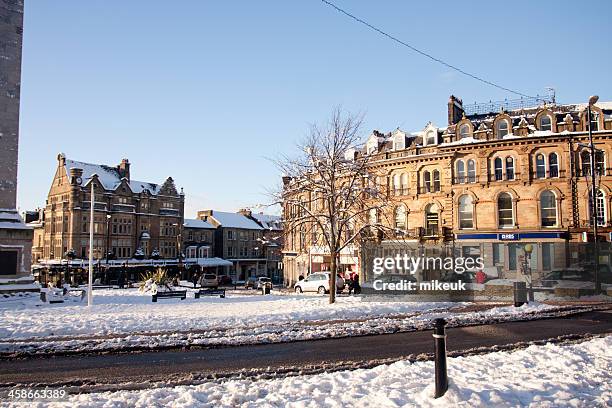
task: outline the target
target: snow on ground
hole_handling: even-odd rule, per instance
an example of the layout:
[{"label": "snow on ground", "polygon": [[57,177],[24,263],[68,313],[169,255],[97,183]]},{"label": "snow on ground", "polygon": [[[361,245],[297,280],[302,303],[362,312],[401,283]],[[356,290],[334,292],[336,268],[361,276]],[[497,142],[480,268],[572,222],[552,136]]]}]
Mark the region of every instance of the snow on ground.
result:
[{"label": "snow on ground", "polygon": [[241,295],[231,293],[224,299],[214,297],[160,300],[152,304],[150,295],[142,295],[136,290],[101,290],[95,292],[95,304],[90,310],[82,303],[35,306],[24,303],[21,308],[0,308],[0,353],[4,355],[15,353],[30,354],[57,352],[76,352],[142,348],[255,344],[386,333],[425,329],[431,327],[433,320],[440,317],[447,319],[450,325],[460,325],[532,318],[561,311],[563,307],[534,303],[517,308],[511,306],[461,313],[449,309],[465,304],[432,302],[428,303],[374,300],[357,297],[340,297],[335,305],[329,305],[326,297],[313,296]]},{"label": "snow on ground", "polygon": [[597,338],[578,344],[533,346],[513,352],[497,352],[481,355],[448,359],[450,387],[445,396],[439,399],[433,399],[434,362],[412,362],[403,361],[373,368],[267,380],[232,380],[204,383],[200,385],[74,395],[66,403],[57,403],[50,406],[93,407],[343,407],[531,407],[603,407],[612,405],[612,357],[608,351],[612,346],[612,336]]},{"label": "snow on ground", "polygon": [[37,307],[31,303],[25,303],[19,307],[0,305],[0,339],[23,339],[35,337],[121,334],[139,332],[181,331],[211,329],[220,329],[266,325],[279,325],[301,321],[342,320],[381,316],[390,316],[437,308],[443,308],[457,305],[456,303],[372,302],[362,302],[360,297],[339,297],[337,304],[329,305],[326,297],[312,296],[239,295],[230,292],[224,300],[217,297],[188,298],[184,300],[174,299],[161,299],[156,303],[151,303],[151,295],[143,295],[136,289],[119,290],[95,290],[94,295],[94,306],[90,309],[83,303],[54,304]]}]

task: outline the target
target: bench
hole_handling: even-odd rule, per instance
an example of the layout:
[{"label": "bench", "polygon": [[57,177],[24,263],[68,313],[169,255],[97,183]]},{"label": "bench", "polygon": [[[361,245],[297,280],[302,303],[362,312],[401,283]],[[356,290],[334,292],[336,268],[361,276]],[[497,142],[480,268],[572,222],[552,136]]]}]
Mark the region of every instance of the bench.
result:
[{"label": "bench", "polygon": [[214,296],[219,295],[220,298],[225,298],[225,294],[226,290],[224,289],[202,289],[194,293],[195,298],[198,299],[202,296]]},{"label": "bench", "polygon": [[158,297],[159,298],[179,298],[182,300],[186,299],[186,291],[166,291],[162,292],[156,292],[158,293],[152,295],[152,302],[157,302]]}]

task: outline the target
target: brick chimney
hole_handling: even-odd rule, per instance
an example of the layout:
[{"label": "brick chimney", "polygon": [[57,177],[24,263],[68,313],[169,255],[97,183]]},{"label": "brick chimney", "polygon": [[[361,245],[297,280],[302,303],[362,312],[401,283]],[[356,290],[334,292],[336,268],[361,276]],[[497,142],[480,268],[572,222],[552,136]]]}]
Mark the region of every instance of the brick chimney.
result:
[{"label": "brick chimney", "polygon": [[118,166],[117,166],[120,177],[121,178],[127,178],[128,181],[130,181],[130,164],[128,159],[124,158]]},{"label": "brick chimney", "polygon": [[237,212],[240,214],[250,218],[251,216],[252,218],[252,211],[250,209],[244,208],[242,209],[241,209]]},{"label": "brick chimney", "polygon": [[453,125],[459,122],[463,118],[464,112],[461,99],[452,95],[451,95],[448,102],[448,126]]},{"label": "brick chimney", "polygon": [[201,210],[197,212],[197,218],[201,220],[207,221],[208,217],[212,216],[213,214],[213,210],[211,209],[207,210]]}]

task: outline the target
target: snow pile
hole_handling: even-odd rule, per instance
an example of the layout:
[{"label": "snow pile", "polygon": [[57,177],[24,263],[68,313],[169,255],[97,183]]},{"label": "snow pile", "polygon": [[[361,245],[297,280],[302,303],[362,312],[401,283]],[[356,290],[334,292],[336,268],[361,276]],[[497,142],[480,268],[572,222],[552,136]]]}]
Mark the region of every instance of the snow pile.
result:
[{"label": "snow pile", "polygon": [[608,352],[612,344],[612,335],[577,344],[532,346],[515,352],[497,352],[481,355],[448,359],[450,386],[445,396],[439,399],[433,399],[434,363],[430,361],[412,363],[404,361],[368,369],[254,381],[246,379],[204,383],[200,385],[74,395],[66,403],[57,403],[50,406],[92,407],[113,406],[148,407],[275,407],[279,406],[314,407],[322,406],[341,407],[345,406],[400,407],[521,407],[526,406],[549,407],[581,407],[610,406],[612,402],[612,357]]}]

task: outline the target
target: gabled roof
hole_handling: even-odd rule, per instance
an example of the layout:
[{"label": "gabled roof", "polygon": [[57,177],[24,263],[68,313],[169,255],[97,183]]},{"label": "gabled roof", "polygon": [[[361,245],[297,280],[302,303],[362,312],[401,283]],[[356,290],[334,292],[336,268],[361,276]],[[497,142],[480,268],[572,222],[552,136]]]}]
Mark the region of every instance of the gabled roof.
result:
[{"label": "gabled roof", "polygon": [[222,227],[233,228],[247,229],[258,230],[262,230],[261,226],[251,219],[243,215],[238,213],[224,212],[214,210],[212,213],[212,217],[219,222]]},{"label": "gabled roof", "polygon": [[211,229],[215,229],[216,227],[206,221],[198,219],[185,219],[184,222],[184,227],[189,228]]},{"label": "gabled roof", "polygon": [[[93,174],[97,175],[100,182],[105,189],[111,191],[116,189],[122,183],[122,178],[117,168],[105,165],[88,163],[73,160],[65,158],[65,171],[68,178],[70,175],[70,169],[75,168],[82,169],[83,173],[81,177],[82,179],[82,185],[86,185],[91,179]],[[133,193],[141,193],[145,190],[147,190],[153,195],[159,194],[161,188],[158,184],[133,180],[126,181]]]}]

